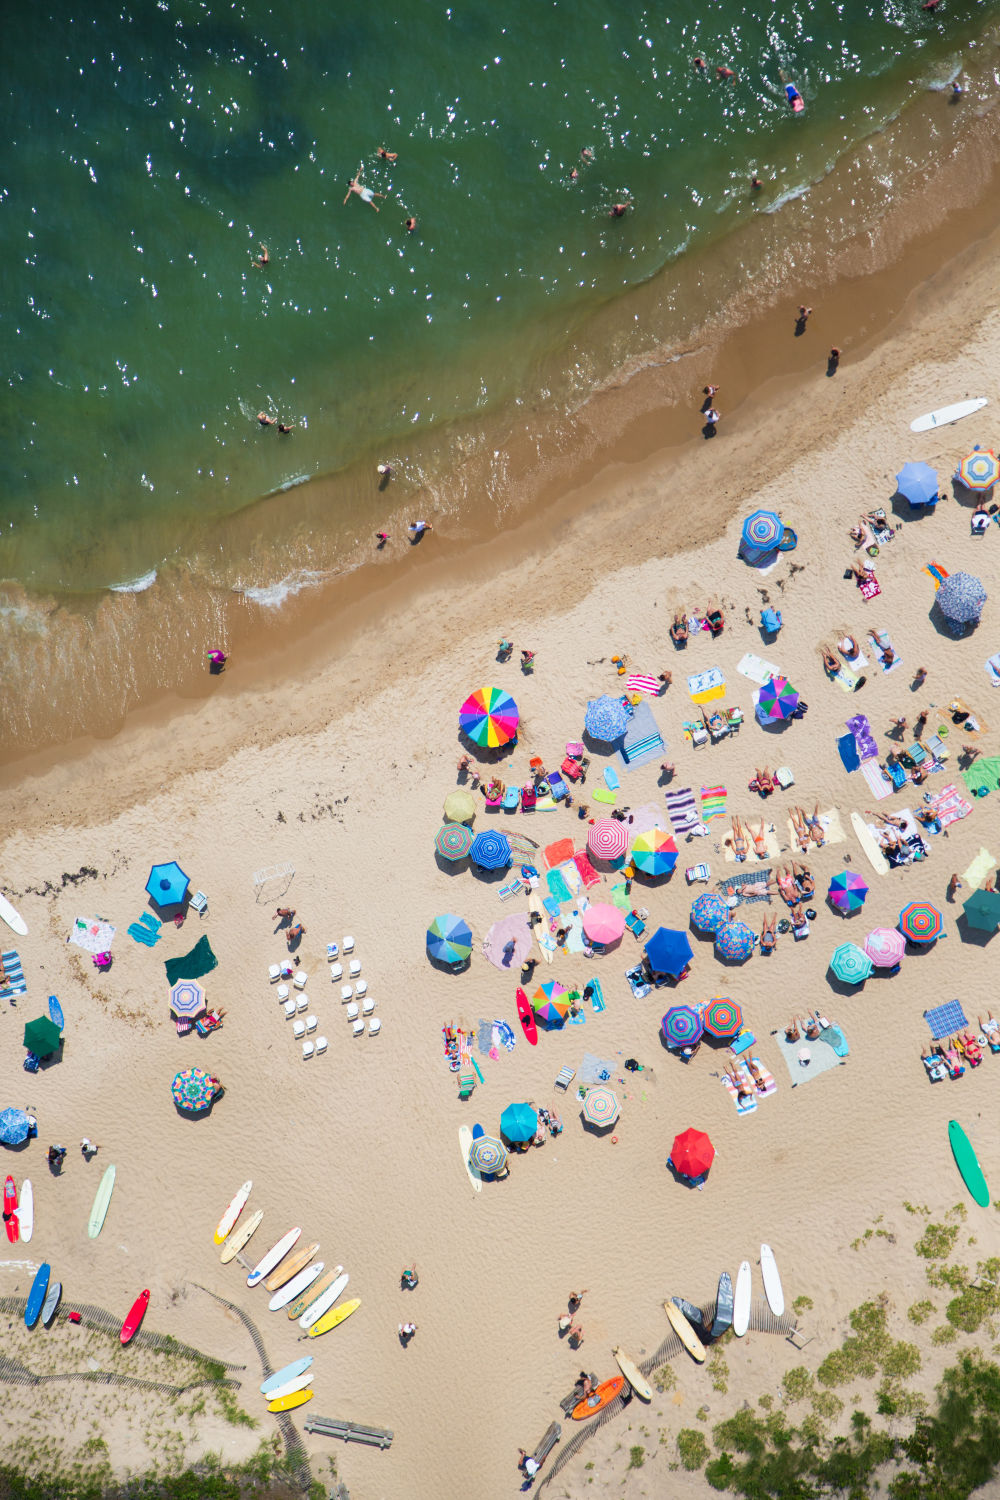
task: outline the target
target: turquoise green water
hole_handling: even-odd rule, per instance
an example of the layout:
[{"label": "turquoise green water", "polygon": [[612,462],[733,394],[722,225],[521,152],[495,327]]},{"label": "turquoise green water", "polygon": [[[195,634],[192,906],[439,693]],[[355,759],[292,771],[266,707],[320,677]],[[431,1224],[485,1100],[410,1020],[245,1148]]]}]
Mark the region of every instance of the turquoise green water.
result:
[{"label": "turquoise green water", "polygon": [[[562,0],[348,3],[166,0],[140,5],[47,7],[33,13],[5,67],[3,214],[5,257],[0,303],[8,377],[2,407],[0,577],[59,595],[129,582],[213,544],[212,525],[279,487],[391,455],[405,477],[408,444],[535,391],[538,369],[597,309],[736,226],[751,210],[747,183],[755,170],[766,182],[758,207],[771,207],[815,181],[850,143],[878,127],[916,93],[949,78],[966,43],[1000,6],[949,1],[933,16],[913,0],[844,6],[780,1],[765,12],[735,0],[679,0],[666,8]],[[344,192],[359,162],[381,212]],[[781,68],[802,90],[807,110],[794,118],[782,94]],[[288,438],[256,423],[259,409],[295,426]],[[608,217],[613,202],[634,204],[622,220]],[[394,165],[376,157],[381,143],[399,153]],[[718,63],[736,70],[734,82],[716,81]],[[271,260],[262,270],[251,262],[264,242]]]}]

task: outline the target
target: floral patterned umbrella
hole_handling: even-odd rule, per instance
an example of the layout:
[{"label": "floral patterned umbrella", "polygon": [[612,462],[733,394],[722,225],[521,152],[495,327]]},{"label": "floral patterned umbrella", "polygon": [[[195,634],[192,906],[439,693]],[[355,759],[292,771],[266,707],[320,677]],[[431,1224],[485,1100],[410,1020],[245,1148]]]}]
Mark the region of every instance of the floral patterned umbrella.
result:
[{"label": "floral patterned umbrella", "polygon": [[729,922],[729,909],[725,901],[716,894],[705,893],[697,897],[691,908],[691,921],[698,931],[710,933],[714,936],[721,928]]},{"label": "floral patterned umbrella", "polygon": [[218,1080],[200,1068],[188,1068],[177,1074],[173,1080],[172,1089],[173,1098],[178,1107],[186,1112],[195,1113],[209,1108],[219,1088]]},{"label": "floral patterned umbrella", "polygon": [[743,922],[728,922],[715,933],[715,948],[718,956],[727,960],[742,961],[751,956],[754,950],[754,933]]}]

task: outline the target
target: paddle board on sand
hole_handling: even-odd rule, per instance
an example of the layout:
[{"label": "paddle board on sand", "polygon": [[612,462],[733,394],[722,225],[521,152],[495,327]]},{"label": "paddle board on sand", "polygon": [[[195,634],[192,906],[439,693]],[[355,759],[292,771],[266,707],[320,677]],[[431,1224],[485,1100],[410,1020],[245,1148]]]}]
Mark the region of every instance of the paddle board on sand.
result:
[{"label": "paddle board on sand", "polygon": [[862,815],[855,811],[851,816],[852,826],[865,854],[875,872],[881,875],[887,874],[890,867],[881,847],[872,834]]},{"label": "paddle board on sand", "polygon": [[276,1291],[299,1273],[308,1263],[319,1248],[319,1241],[299,1249],[295,1254],[286,1258],[266,1280],[265,1286],[268,1291]]},{"label": "paddle board on sand", "polygon": [[988,403],[988,398],[981,397],[969,399],[935,410],[912,421],[909,428],[914,432],[923,432],[961,419],[985,407]]},{"label": "paddle board on sand", "polygon": [[547,914],[543,908],[540,899],[535,891],[529,891],[527,901],[529,913],[537,914],[540,919],[540,923],[534,924],[532,929],[536,936],[536,941],[542,958],[546,963],[551,964],[554,956],[553,951],[543,946],[540,940],[540,934],[548,920]]},{"label": "paddle board on sand", "polygon": [[93,1239],[99,1236],[103,1227],[114,1188],[116,1177],[116,1169],[115,1165],[109,1165],[102,1178],[95,1197],[88,1223],[88,1236]]},{"label": "paddle board on sand", "polygon": [[951,1120],[948,1127],[949,1139],[956,1163],[966,1186],[977,1204],[983,1207],[989,1207],[990,1197],[988,1186],[973,1147],[962,1127],[955,1120]]},{"label": "paddle board on sand", "polygon": [[516,1004],[518,1015],[520,1019],[525,1037],[532,1046],[537,1045],[538,1036],[536,1023],[531,1006],[523,989],[518,988],[516,992]]},{"label": "paddle board on sand", "polygon": [[269,1395],[277,1390],[287,1382],[294,1379],[309,1369],[313,1361],[313,1356],[304,1356],[288,1364],[265,1379],[259,1387],[261,1394]]},{"label": "paddle board on sand", "polygon": [[50,1282],[45,1300],[42,1309],[41,1320],[44,1327],[48,1328],[54,1318],[60,1302],[62,1293],[62,1282]]},{"label": "paddle board on sand", "polygon": [[48,1008],[50,1018],[60,1031],[65,1030],[65,1020],[63,1011],[57,996],[51,994],[48,998]]},{"label": "paddle board on sand", "polygon": [[611,1352],[623,1374],[635,1393],[644,1401],[652,1401],[652,1389],[638,1367],[620,1347],[616,1346]]},{"label": "paddle board on sand", "polygon": [[784,1295],[776,1261],[770,1246],[762,1243],[760,1255],[761,1270],[765,1293],[771,1311],[777,1316],[783,1315],[785,1307]]},{"label": "paddle board on sand", "polygon": [[132,1306],[122,1326],[120,1334],[120,1341],[122,1345],[127,1345],[138,1331],[141,1324],[150,1299],[150,1290],[144,1289]]},{"label": "paddle board on sand", "polygon": [[275,1292],[269,1303],[269,1310],[275,1311],[285,1307],[309,1287],[317,1279],[324,1269],[324,1263],[320,1261],[313,1265],[307,1266],[281,1289]]},{"label": "paddle board on sand", "polygon": [[23,919],[6,898],[0,894],[0,916],[14,932],[25,937],[28,933],[27,926]]},{"label": "paddle board on sand", "polygon": [[328,1288],[308,1305],[303,1314],[298,1318],[299,1325],[303,1330],[307,1330],[315,1323],[331,1308],[348,1284],[349,1274],[343,1271]]},{"label": "paddle board on sand", "polygon": [[222,1244],[232,1230],[239,1217],[252,1189],[252,1180],[247,1180],[235,1194],[219,1222],[215,1231],[214,1240],[217,1245]]},{"label": "paddle board on sand", "polygon": [[289,1411],[307,1402],[314,1396],[312,1388],[295,1392],[269,1402],[268,1410],[275,1413]]},{"label": "paddle board on sand", "polygon": [[269,1273],[288,1252],[300,1237],[301,1227],[294,1227],[285,1234],[265,1255],[250,1273],[247,1279],[247,1287],[254,1287]]},{"label": "paddle board on sand", "polygon": [[231,1234],[224,1244],[219,1258],[223,1264],[228,1263],[243,1248],[259,1226],[263,1217],[263,1210],[258,1209]]},{"label": "paddle board on sand", "polygon": [[720,1338],[729,1328],[733,1324],[734,1302],[733,1285],[729,1273],[725,1271],[720,1275],[717,1293],[717,1308],[711,1331],[711,1337],[715,1339]]},{"label": "paddle board on sand", "polygon": [[663,1305],[672,1326],[686,1349],[697,1362],[701,1363],[705,1361],[705,1350],[690,1323],[682,1311],[673,1301],[667,1300]]},{"label": "paddle board on sand", "polygon": [[466,1171],[475,1191],[481,1192],[482,1186],[482,1176],[469,1162],[469,1151],[473,1143],[473,1137],[470,1128],[466,1125],[462,1125],[459,1129],[458,1134],[462,1156]]},{"label": "paddle board on sand", "polygon": [[599,1384],[593,1392],[574,1407],[572,1413],[574,1419],[581,1420],[591,1417],[606,1406],[620,1393],[626,1382],[624,1376],[618,1376]]},{"label": "paddle board on sand", "polygon": [[317,1337],[335,1328],[353,1314],[361,1304],[361,1298],[354,1298],[339,1306],[331,1309],[309,1328],[307,1336],[311,1338]]},{"label": "paddle board on sand", "polygon": [[287,1315],[290,1320],[294,1320],[300,1317],[337,1279],[343,1271],[343,1265],[337,1265],[320,1279],[304,1294],[299,1296],[287,1309]]},{"label": "paddle board on sand", "polygon": [[21,1240],[27,1242],[31,1240],[33,1232],[33,1191],[31,1181],[26,1179],[22,1184],[18,1216]]},{"label": "paddle board on sand", "polygon": [[744,1260],[739,1267],[736,1284],[733,1317],[733,1332],[738,1337],[743,1337],[748,1330],[751,1304],[752,1270],[749,1261]]},{"label": "paddle board on sand", "polygon": [[269,1400],[276,1401],[308,1387],[313,1377],[313,1372],[308,1371],[288,1381],[269,1392]]},{"label": "paddle board on sand", "polygon": [[52,1267],[47,1263],[43,1263],[39,1268],[34,1278],[27,1301],[24,1316],[24,1320],[27,1328],[33,1329],[40,1316],[46,1296]]}]

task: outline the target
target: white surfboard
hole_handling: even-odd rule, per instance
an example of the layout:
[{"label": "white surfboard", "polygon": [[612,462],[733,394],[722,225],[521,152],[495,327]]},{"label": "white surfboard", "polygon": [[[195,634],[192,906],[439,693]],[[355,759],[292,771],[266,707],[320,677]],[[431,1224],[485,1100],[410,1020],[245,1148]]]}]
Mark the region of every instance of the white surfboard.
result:
[{"label": "white surfboard", "polygon": [[752,1273],[750,1262],[745,1260],[740,1265],[736,1281],[732,1330],[737,1337],[743,1337],[748,1331],[751,1305]]},{"label": "white surfboard", "polygon": [[324,1269],[324,1262],[319,1262],[314,1265],[307,1266],[274,1294],[269,1303],[269,1310],[274,1311],[286,1306],[311,1285],[318,1277]]},{"label": "white surfboard", "polygon": [[613,1356],[618,1364],[619,1368],[637,1396],[642,1400],[648,1402],[652,1400],[653,1393],[651,1387],[634,1361],[622,1350],[620,1346],[616,1346],[612,1351]]},{"label": "white surfboard", "polygon": [[4,896],[0,895],[0,916],[14,932],[22,936],[28,936],[28,927],[21,916]]},{"label": "white surfboard", "polygon": [[290,1363],[268,1377],[262,1382],[259,1388],[261,1393],[269,1396],[272,1391],[309,1369],[313,1361],[313,1356],[305,1356]]},{"label": "white surfboard", "polygon": [[553,961],[554,951],[542,945],[540,934],[544,931],[547,931],[548,915],[542,905],[540,898],[534,890],[530,890],[527,899],[529,913],[534,913],[542,920],[533,927],[537,945],[543,961],[550,965]]},{"label": "white surfboard", "polygon": [[482,1176],[469,1162],[469,1152],[473,1144],[473,1138],[471,1130],[467,1125],[462,1125],[458,1132],[460,1146],[466,1171],[475,1191],[482,1192]]},{"label": "white surfboard", "polygon": [[287,1232],[285,1236],[274,1245],[251,1272],[247,1279],[247,1287],[255,1287],[280,1262],[296,1242],[301,1234],[301,1227],[295,1227]]},{"label": "white surfboard", "polygon": [[307,1330],[315,1323],[332,1307],[347,1285],[349,1280],[349,1274],[344,1272],[337,1280],[308,1307],[298,1321],[299,1325],[303,1330]]},{"label": "white surfboard", "polygon": [[252,1180],[246,1180],[234,1196],[216,1227],[214,1239],[216,1244],[220,1246],[228,1236],[240,1215],[246,1203],[252,1189]]},{"label": "white surfboard", "polygon": [[965,400],[936,410],[915,419],[910,425],[911,431],[922,432],[955,422],[985,407],[988,403],[988,398],[980,397]]},{"label": "white surfboard", "polygon": [[313,1372],[307,1372],[287,1381],[283,1384],[268,1391],[267,1398],[269,1402],[281,1399],[307,1387],[315,1377]]},{"label": "white surfboard", "polygon": [[783,1290],[775,1258],[770,1246],[762,1243],[760,1255],[761,1270],[765,1293],[772,1312],[778,1317],[784,1313],[785,1306]]},{"label": "white surfboard", "polygon": [[33,1231],[33,1191],[31,1181],[26,1179],[22,1185],[19,1202],[18,1215],[21,1241],[27,1242],[31,1240]]},{"label": "white surfboard", "polygon": [[890,866],[877,840],[872,834],[865,820],[859,812],[855,811],[851,814],[852,827],[872,867],[877,874],[884,875],[888,873]]}]

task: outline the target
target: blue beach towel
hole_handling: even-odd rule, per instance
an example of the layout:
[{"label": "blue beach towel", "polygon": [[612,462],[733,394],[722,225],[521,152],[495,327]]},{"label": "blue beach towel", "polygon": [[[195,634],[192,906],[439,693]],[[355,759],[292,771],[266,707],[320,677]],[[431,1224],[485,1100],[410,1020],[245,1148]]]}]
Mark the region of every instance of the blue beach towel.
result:
[{"label": "blue beach towel", "polygon": [[[546,882],[551,895],[557,902],[568,901],[572,900],[572,895],[560,870],[556,868],[547,872]],[[558,915],[554,911],[552,915]],[[548,902],[544,902],[547,907]]]},{"label": "blue beach towel", "polygon": [[837,741],[837,748],[846,771],[850,772],[859,768],[860,761],[854,736],[850,732],[840,737]]},{"label": "blue beach towel", "polygon": [[27,993],[27,986],[23,972],[23,968],[18,954],[14,949],[2,953],[3,966],[8,976],[8,984],[0,990],[0,999],[10,999],[19,994]]}]

